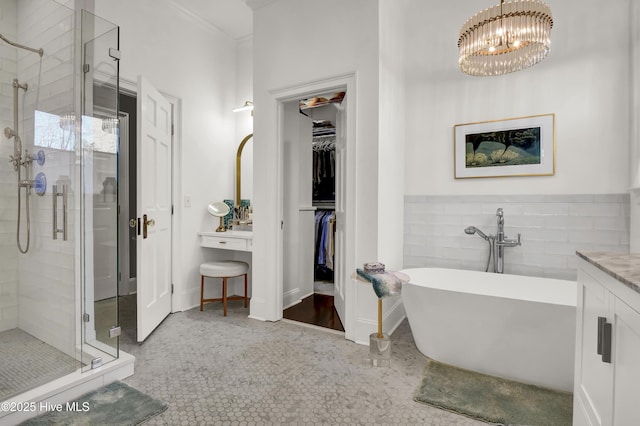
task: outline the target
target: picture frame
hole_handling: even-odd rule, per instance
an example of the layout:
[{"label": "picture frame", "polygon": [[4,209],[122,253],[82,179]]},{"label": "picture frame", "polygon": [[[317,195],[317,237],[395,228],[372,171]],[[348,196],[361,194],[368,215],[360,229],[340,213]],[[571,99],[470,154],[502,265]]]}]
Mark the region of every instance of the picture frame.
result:
[{"label": "picture frame", "polygon": [[454,125],[454,179],[475,178],[525,176],[547,176],[555,174],[555,114],[543,114],[530,116]]}]

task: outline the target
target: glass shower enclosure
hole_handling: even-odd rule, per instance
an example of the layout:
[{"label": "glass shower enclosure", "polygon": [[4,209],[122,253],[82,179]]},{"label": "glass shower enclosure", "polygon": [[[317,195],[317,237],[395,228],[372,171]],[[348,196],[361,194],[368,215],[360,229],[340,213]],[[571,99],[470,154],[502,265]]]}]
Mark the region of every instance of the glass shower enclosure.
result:
[{"label": "glass shower enclosure", "polygon": [[0,130],[0,234],[0,402],[72,373],[98,367],[118,358],[117,171],[118,133],[119,30],[117,26],[85,11],[78,12],[52,0],[0,0]]}]

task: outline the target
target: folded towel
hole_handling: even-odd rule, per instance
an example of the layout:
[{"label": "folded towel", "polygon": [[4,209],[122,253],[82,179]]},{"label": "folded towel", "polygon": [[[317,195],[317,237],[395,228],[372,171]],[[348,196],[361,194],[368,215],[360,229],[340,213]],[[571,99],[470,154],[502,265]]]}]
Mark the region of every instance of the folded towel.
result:
[{"label": "folded towel", "polygon": [[379,299],[390,296],[399,295],[400,294],[403,281],[397,276],[391,272],[375,273],[371,273],[359,268],[356,271],[359,276],[372,283],[374,291]]}]

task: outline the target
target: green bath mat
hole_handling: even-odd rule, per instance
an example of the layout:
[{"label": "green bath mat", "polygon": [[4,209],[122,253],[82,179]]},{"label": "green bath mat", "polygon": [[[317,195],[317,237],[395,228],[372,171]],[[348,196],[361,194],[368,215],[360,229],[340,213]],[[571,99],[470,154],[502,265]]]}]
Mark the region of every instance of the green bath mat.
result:
[{"label": "green bath mat", "polygon": [[[75,400],[77,403],[71,411],[51,411],[21,423],[21,425],[35,426],[48,425],[70,426],[91,425],[137,425],[154,416],[166,410],[167,405],[138,391],[121,382],[116,381],[102,388],[84,395]],[[63,410],[68,404],[62,404]]]},{"label": "green bath mat", "polygon": [[414,400],[420,402],[486,422],[505,425],[568,426],[572,424],[573,393],[558,391],[487,375],[459,368],[432,360],[429,360],[425,369],[424,377],[414,396]]}]

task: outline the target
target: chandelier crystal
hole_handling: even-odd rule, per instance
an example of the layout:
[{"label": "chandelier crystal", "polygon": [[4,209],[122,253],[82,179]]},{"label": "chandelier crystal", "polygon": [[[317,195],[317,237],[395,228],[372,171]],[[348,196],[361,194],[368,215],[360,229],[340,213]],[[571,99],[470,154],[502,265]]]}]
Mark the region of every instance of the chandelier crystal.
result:
[{"label": "chandelier crystal", "polygon": [[538,0],[514,0],[506,3],[502,0],[500,4],[484,10],[474,15],[462,26],[458,42],[459,54],[459,68],[466,74],[477,76],[492,76],[505,74],[521,70],[539,62],[546,57],[550,49],[550,35],[553,24],[551,10],[546,4]]}]

